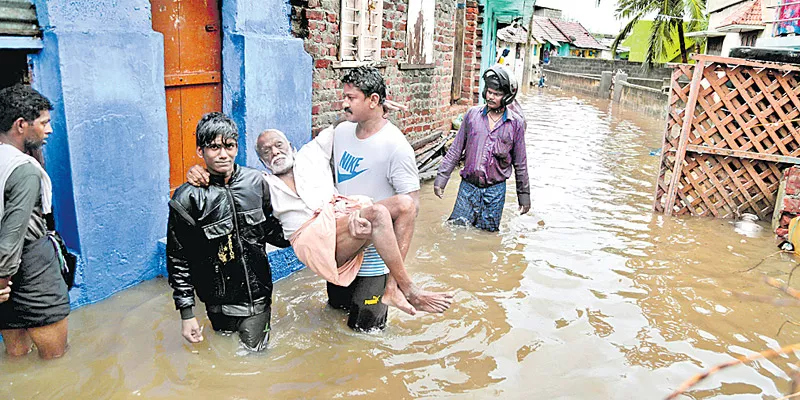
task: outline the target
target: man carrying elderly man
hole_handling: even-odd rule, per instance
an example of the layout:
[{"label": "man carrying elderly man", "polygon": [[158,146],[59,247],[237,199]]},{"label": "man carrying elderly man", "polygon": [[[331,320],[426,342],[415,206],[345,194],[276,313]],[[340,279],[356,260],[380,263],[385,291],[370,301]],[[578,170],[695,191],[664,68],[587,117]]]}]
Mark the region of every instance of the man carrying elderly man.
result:
[{"label": "man carrying elderly man", "polygon": [[[265,176],[269,183],[273,213],[281,222],[285,237],[290,240],[300,260],[328,281],[329,305],[349,312],[348,326],[355,330],[366,331],[385,328],[388,304],[414,315],[416,311],[443,312],[452,304],[453,294],[421,290],[414,284],[405,268],[404,260],[410,244],[417,211],[419,183],[413,151],[401,132],[384,117],[385,85],[379,73],[372,67],[359,67],[344,76],[344,111],[348,121],[322,131],[314,140],[295,151],[283,133],[277,130],[267,130],[258,137],[256,150],[261,160],[273,173]],[[206,184],[206,173],[198,166],[189,171],[189,183]]]}]

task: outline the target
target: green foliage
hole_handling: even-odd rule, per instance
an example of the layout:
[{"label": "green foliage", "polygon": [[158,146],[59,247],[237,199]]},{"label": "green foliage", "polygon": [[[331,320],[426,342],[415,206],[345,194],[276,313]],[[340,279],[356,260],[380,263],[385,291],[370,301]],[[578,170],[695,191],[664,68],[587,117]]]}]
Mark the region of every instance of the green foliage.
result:
[{"label": "green foliage", "polygon": [[653,15],[653,19],[644,60],[646,65],[651,67],[670,60],[670,49],[674,48],[675,41],[677,38],[682,61],[688,63],[685,33],[699,30],[708,25],[705,13],[706,0],[618,0],[616,14],[618,19],[627,21],[626,25],[620,32],[612,44],[612,49],[614,53],[620,44],[632,32],[639,21]]}]

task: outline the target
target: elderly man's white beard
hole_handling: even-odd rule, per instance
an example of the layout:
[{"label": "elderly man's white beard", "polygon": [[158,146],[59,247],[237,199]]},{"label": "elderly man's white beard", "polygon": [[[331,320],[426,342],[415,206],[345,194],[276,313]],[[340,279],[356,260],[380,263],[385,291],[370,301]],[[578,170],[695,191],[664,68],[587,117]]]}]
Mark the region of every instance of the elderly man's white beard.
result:
[{"label": "elderly man's white beard", "polygon": [[270,168],[273,174],[277,175],[281,175],[289,172],[293,168],[294,162],[294,154],[293,154],[275,156],[270,164]]}]

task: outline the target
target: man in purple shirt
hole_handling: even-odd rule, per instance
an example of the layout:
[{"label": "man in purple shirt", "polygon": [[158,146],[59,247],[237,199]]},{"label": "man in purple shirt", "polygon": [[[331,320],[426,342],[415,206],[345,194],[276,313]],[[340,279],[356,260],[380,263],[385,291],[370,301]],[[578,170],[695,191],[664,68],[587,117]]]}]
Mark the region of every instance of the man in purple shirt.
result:
[{"label": "man in purple shirt", "polygon": [[519,210],[521,214],[527,213],[531,206],[526,150],[524,137],[526,124],[518,105],[513,102],[517,91],[512,76],[498,64],[487,70],[483,77],[485,106],[475,106],[468,110],[454,141],[444,158],[434,183],[434,194],[441,198],[452,171],[463,158],[465,164],[460,174],[462,179],[454,208],[449,220],[461,225],[469,224],[483,230],[498,231],[505,199],[506,186],[505,181],[511,176],[512,165],[515,173]]}]

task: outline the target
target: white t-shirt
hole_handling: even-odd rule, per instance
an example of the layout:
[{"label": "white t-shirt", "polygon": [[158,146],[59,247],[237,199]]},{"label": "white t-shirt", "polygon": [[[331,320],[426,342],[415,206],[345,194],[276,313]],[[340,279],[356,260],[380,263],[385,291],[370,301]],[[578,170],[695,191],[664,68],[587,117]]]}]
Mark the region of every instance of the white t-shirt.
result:
[{"label": "white t-shirt", "polygon": [[[419,176],[413,149],[399,129],[389,122],[378,132],[364,140],[356,138],[356,123],[344,122],[335,129],[333,150],[335,163],[336,187],[339,193],[346,196],[353,195],[362,195],[370,197],[376,202],[398,194],[406,194],[420,189]],[[365,259],[358,276],[376,276],[388,273],[388,269],[378,255],[373,245],[365,249]]]}]

